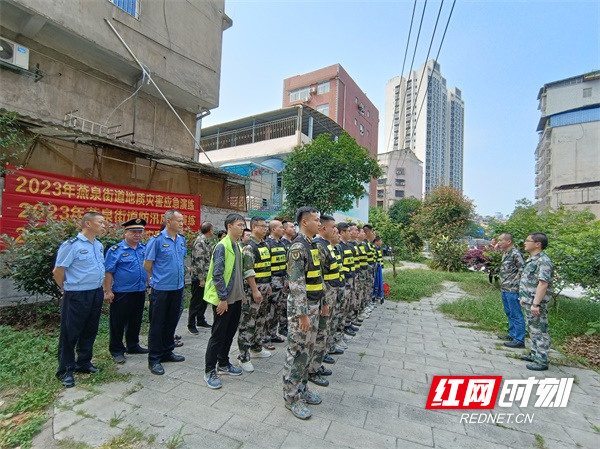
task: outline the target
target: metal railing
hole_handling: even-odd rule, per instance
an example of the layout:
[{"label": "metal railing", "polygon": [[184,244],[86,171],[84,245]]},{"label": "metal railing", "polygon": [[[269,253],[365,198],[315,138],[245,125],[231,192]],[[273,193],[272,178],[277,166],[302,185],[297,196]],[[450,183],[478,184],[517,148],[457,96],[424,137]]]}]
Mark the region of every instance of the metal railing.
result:
[{"label": "metal railing", "polygon": [[121,125],[108,126],[74,115],[77,110],[66,112],[63,123],[64,126],[80,130],[87,133],[109,138],[114,139],[120,131]]}]

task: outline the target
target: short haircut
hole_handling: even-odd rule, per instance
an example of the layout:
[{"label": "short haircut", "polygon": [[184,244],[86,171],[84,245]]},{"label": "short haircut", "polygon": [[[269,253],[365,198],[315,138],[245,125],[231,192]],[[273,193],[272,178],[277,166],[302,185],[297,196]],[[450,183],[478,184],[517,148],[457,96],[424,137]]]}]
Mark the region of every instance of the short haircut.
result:
[{"label": "short haircut", "polygon": [[104,216],[100,213],[95,211],[87,211],[89,212],[85,212],[81,220],[81,226],[84,227],[86,221],[90,221],[99,216]]},{"label": "short haircut", "polygon": [[344,222],[340,222],[336,226],[340,234],[343,232],[347,231],[349,227],[350,227],[348,223]]},{"label": "short haircut", "polygon": [[224,223],[226,230],[228,230],[228,225],[234,223],[238,221],[241,221],[245,223],[245,219],[242,215],[235,213],[234,213],[227,215],[227,216]]},{"label": "short haircut", "polygon": [[202,223],[201,228],[200,230],[202,234],[206,234],[210,232],[213,228],[213,224],[207,221],[206,221]]},{"label": "short haircut", "polygon": [[318,210],[310,206],[305,206],[301,207],[297,210],[296,219],[297,224],[300,225],[301,222],[305,214],[317,213],[318,215]]},{"label": "short haircut", "polygon": [[377,242],[382,240],[380,236],[376,235],[373,241],[373,242]]},{"label": "short haircut", "polygon": [[249,233],[251,233],[251,230],[248,228],[244,228],[243,233],[244,234],[248,232]]},{"label": "short haircut", "polygon": [[284,220],[281,222],[285,230],[287,224],[290,223],[294,224],[290,221],[288,220]]},{"label": "short haircut", "polygon": [[543,250],[547,247],[548,243],[548,238],[546,234],[541,232],[530,233],[529,235],[532,239],[534,242],[538,242],[541,243],[542,250]]},{"label": "short haircut", "polygon": [[352,222],[348,222],[348,226],[350,227],[357,226],[357,224]]},{"label": "short haircut", "polygon": [[333,222],[335,222],[335,220],[332,216],[326,215],[321,215],[320,218],[321,225],[323,226],[328,223]]},{"label": "short haircut", "polygon": [[223,230],[219,230],[217,234],[217,237],[219,240],[227,234],[227,231]]},{"label": "short haircut", "polygon": [[254,226],[258,224],[258,223],[265,222],[265,218],[264,217],[254,216],[256,217],[252,217],[250,223],[250,227],[252,230],[253,226]]},{"label": "short haircut", "polygon": [[271,231],[277,226],[278,220],[271,220],[269,223],[268,230]]},{"label": "short haircut", "polygon": [[363,230],[368,230],[372,231],[373,230],[373,226],[370,224],[366,224],[363,226]]},{"label": "short haircut", "polygon": [[505,237],[505,239],[509,240],[514,243],[514,237],[511,233],[505,232],[500,235]]},{"label": "short haircut", "polygon": [[167,210],[164,215],[164,223],[166,226],[167,221],[173,219],[176,213],[182,214],[181,213],[179,210],[173,209],[169,209],[171,210]]}]

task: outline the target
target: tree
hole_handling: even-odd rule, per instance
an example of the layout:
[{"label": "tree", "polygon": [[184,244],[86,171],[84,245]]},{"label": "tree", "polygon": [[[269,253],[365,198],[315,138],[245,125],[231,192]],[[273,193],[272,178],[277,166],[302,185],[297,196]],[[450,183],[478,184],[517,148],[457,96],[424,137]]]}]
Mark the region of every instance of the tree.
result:
[{"label": "tree", "polygon": [[442,236],[452,239],[456,239],[462,236],[468,226],[474,211],[472,201],[465,197],[459,190],[449,186],[441,186],[431,191],[425,201],[419,213],[413,216],[412,224],[417,234],[424,240],[434,240]]},{"label": "tree", "polygon": [[376,228],[375,227],[377,234],[382,238],[382,244],[390,248],[391,248],[388,252],[389,261],[391,262],[393,270],[393,276],[396,277],[396,265],[403,259],[406,254],[405,247],[403,244],[402,233],[402,224],[392,222],[386,213],[378,222]]},{"label": "tree", "polygon": [[10,112],[0,115],[0,176],[4,176],[7,172],[6,165],[9,162],[14,162],[20,155],[26,151],[27,147],[31,144],[35,137],[26,135],[18,125],[18,116],[16,112]]},{"label": "tree", "polygon": [[286,160],[287,165],[283,172],[283,186],[286,192],[286,210],[293,211],[302,206],[310,206],[314,207],[324,214],[331,214],[335,211],[349,211],[353,206],[353,202],[364,195],[364,188],[363,184],[381,176],[381,171],[376,160],[369,155],[368,149],[357,144],[355,139],[344,131],[335,141],[330,134],[325,133],[318,136],[310,143],[296,147]]},{"label": "tree", "polygon": [[411,226],[413,217],[418,214],[422,206],[422,201],[414,197],[408,197],[397,201],[389,208],[388,213],[392,221],[399,223],[406,227]]}]

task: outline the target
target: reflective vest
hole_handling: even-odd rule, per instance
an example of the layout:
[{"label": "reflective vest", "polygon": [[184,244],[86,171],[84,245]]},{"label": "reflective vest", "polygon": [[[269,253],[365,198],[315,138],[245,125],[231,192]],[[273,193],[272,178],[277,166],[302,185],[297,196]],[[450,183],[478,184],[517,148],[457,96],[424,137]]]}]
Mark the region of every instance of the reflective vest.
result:
[{"label": "reflective vest", "polygon": [[359,243],[355,247],[358,255],[359,263],[360,270],[364,270],[366,269],[368,264],[367,259],[367,254],[364,245]]},{"label": "reflective vest", "polygon": [[375,248],[373,244],[367,240],[363,240],[363,246],[366,246],[365,251],[366,251],[367,259],[367,264],[371,266],[375,264],[376,255]]},{"label": "reflective vest", "polygon": [[341,287],[345,286],[345,273],[343,265],[343,261],[342,252],[340,245],[339,244],[332,248],[334,249],[333,250],[339,267],[339,273],[338,271],[340,285]]},{"label": "reflective vest", "polygon": [[307,267],[305,267],[305,276],[307,299],[313,301],[320,301],[323,296],[323,281],[320,260],[316,243],[307,241],[302,235],[298,235],[293,243],[300,242],[305,248],[306,252],[309,256],[307,259]]},{"label": "reflective vest", "polygon": [[343,272],[345,278],[353,278],[355,275],[355,268],[354,249],[351,244],[342,242],[341,241],[339,245],[342,259],[342,264],[341,269]]},{"label": "reflective vest", "polygon": [[312,242],[323,245],[329,253],[331,262],[329,268],[325,263],[321,263],[322,269],[323,278],[325,282],[332,287],[341,287],[339,276],[340,268],[333,247],[329,242],[322,238],[315,238]]},{"label": "reflective vest", "polygon": [[253,268],[255,272],[255,280],[257,284],[271,283],[271,256],[268,245],[263,241],[258,244],[251,239],[247,244],[252,248],[254,255],[254,264]]},{"label": "reflective vest", "polygon": [[287,268],[287,251],[286,247],[281,240],[279,242],[271,238],[266,241],[270,249],[271,257],[271,276],[285,276]]}]

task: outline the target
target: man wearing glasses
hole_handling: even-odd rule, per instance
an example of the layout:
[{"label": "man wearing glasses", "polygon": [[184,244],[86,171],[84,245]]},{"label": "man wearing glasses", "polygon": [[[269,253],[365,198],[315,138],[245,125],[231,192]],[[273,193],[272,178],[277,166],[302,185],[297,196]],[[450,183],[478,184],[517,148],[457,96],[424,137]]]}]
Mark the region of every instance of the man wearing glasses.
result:
[{"label": "man wearing glasses", "polygon": [[529,370],[539,371],[548,370],[548,352],[550,345],[550,338],[548,330],[548,308],[551,297],[553,272],[554,270],[552,262],[544,251],[548,244],[548,237],[544,233],[538,232],[528,235],[523,246],[530,256],[525,264],[520,282],[519,295],[520,303],[525,309],[528,322],[531,340],[531,354],[523,355],[522,359],[529,362],[526,366]]}]

